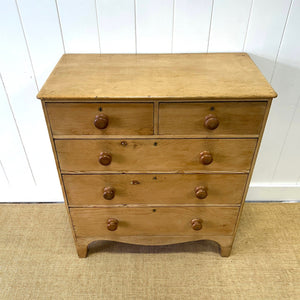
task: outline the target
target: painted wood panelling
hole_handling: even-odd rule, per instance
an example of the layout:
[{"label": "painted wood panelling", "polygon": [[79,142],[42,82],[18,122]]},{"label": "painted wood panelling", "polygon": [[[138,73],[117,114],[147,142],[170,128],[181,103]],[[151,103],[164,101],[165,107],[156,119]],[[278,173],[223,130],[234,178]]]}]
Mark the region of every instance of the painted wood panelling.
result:
[{"label": "painted wood panelling", "polygon": [[[37,188],[42,188],[46,197],[61,199],[61,192],[59,189],[59,182],[57,178],[55,166],[42,109],[41,104],[36,98],[36,94],[38,90],[32,66],[32,61],[29,52],[29,47],[25,40],[23,26],[19,16],[17,2],[6,0],[0,1],[0,34],[1,38],[0,59],[1,72],[5,88],[8,96],[6,101],[9,101],[14,118],[15,125],[19,131],[17,137],[15,128],[10,132],[0,138],[10,143],[9,147],[14,147],[13,143],[9,138],[9,134],[15,135],[15,141],[19,146],[18,138],[22,141],[23,149],[25,154],[19,156],[23,158],[23,166],[27,163],[32,171],[32,176],[20,173],[22,170],[16,171],[11,175],[10,170],[14,170],[17,168],[14,161],[20,159],[14,155],[14,149],[9,153],[8,160],[0,158],[7,174],[10,182],[18,181],[18,188],[14,188],[19,192],[23,190],[21,186],[26,185],[26,190],[32,190],[31,186],[26,184],[27,181],[32,181]],[[25,193],[25,189],[22,197],[18,197],[18,201],[23,201],[25,198],[29,199],[34,197]],[[1,119],[5,116],[5,112],[1,112]],[[7,196],[1,198],[3,202]],[[4,126],[8,129],[9,123]],[[40,201],[43,201],[41,194]],[[19,175],[22,179],[17,179]],[[12,167],[5,167],[8,165]]]},{"label": "painted wood panelling", "polygon": [[98,28],[96,6],[95,0],[56,0],[57,4],[65,47],[65,51],[68,53],[100,53],[100,46]]},{"label": "painted wood panelling", "polygon": [[300,198],[299,196],[300,194],[300,186],[298,185],[273,185],[264,184],[260,185],[253,185],[249,188],[247,196],[246,201],[273,201],[294,202],[299,202]]},{"label": "painted wood panelling", "polygon": [[2,142],[0,148],[1,170],[3,175],[2,178],[5,179],[0,181],[1,187],[1,191],[3,191],[4,185],[7,189],[7,185],[13,186],[16,188],[21,188],[21,186],[34,185],[34,179],[31,172],[29,162],[27,159],[26,154],[23,147],[21,138],[19,134],[17,126],[6,94],[4,85],[3,85],[2,76],[0,79],[0,110],[1,114],[0,121],[0,136]]},{"label": "painted wood panelling", "polygon": [[135,0],[98,0],[97,3],[98,20],[100,31],[100,35],[101,53],[136,53],[135,25]]},{"label": "painted wood panelling", "polygon": [[244,50],[250,53],[253,59],[263,73],[267,80],[271,80],[273,70],[276,57],[280,44],[291,1],[292,0],[275,0],[277,1],[269,0],[254,0],[251,14],[250,16],[248,30],[246,38]]},{"label": "painted wood panelling", "polygon": [[[300,95],[295,105],[291,105],[288,117],[290,117],[285,135],[284,143],[281,146],[279,159],[275,165],[272,183],[290,183],[297,184],[299,180],[299,171],[300,165],[299,160],[300,138]],[[300,76],[298,76],[298,82],[300,82]],[[285,119],[289,119],[286,116]],[[300,199],[300,192],[299,197]]]},{"label": "painted wood panelling", "polygon": [[136,0],[136,24],[137,46],[137,53],[170,53],[172,50],[172,41],[174,2],[173,0],[150,0],[152,1],[144,0]]},{"label": "painted wood panelling", "polygon": [[6,187],[7,187],[9,183],[8,178],[6,174],[3,166],[1,160],[0,162],[0,186],[1,188]]},{"label": "painted wood panelling", "polygon": [[210,38],[209,43],[208,52],[242,52],[245,38],[246,34],[249,17],[251,10],[252,0],[214,0],[214,5],[212,14],[211,27]]},{"label": "painted wood panelling", "polygon": [[300,39],[295,37],[295,32],[299,33],[300,25],[300,1],[298,0],[293,2],[287,22],[284,36],[283,37],[272,82],[277,89],[282,91],[276,108],[280,111],[284,111],[285,107],[289,107],[287,113],[280,114],[276,122],[284,124],[285,131],[279,138],[283,139],[283,144],[280,145],[280,154],[277,160],[274,171],[272,181],[274,183],[280,182],[297,184],[300,173],[299,171],[300,167],[299,153],[300,145]]},{"label": "painted wood panelling", "polygon": [[[280,51],[289,41],[283,38],[287,31],[291,30],[295,34],[296,27],[292,24],[288,22],[289,14],[290,1],[277,1],[269,8],[277,18],[268,17],[268,22],[266,21],[261,28],[262,34],[261,41],[258,34],[258,42],[259,48],[255,51],[260,51],[260,56],[252,55],[254,60],[279,94],[278,98],[274,100],[270,111],[270,115],[265,130],[264,137],[261,144],[261,148],[258,156],[256,166],[253,173],[252,182],[267,182],[272,183],[276,166],[280,157],[282,151],[282,147],[285,143],[287,132],[288,134],[289,124],[295,107],[290,105],[290,101],[294,102],[291,97],[286,97],[286,93],[289,93],[290,84],[294,79],[294,75],[291,68],[283,74],[281,71],[276,71],[281,64],[281,56]],[[260,12],[260,16],[263,15],[262,11],[266,9],[259,1]],[[250,37],[251,20],[250,20],[248,38]],[[254,16],[255,6],[254,2],[252,18]],[[265,39],[265,49],[263,49],[263,39]],[[272,77],[273,69],[277,72]],[[280,10],[284,10],[285,14],[281,14]],[[277,28],[274,33],[272,28]],[[268,34],[271,37],[268,39]]]},{"label": "painted wood panelling", "polygon": [[0,5],[0,71],[3,79],[0,83],[0,137],[3,142],[0,148],[0,201],[63,201],[51,148],[40,103],[35,97],[37,93],[62,53],[151,53],[194,52],[228,52],[247,51],[280,96],[273,103],[247,198],[249,200],[300,200],[300,157],[297,152],[300,147],[300,39],[298,38],[300,25],[300,0],[167,0],[163,1],[155,0],[39,0],[1,0]]},{"label": "painted wood panelling", "polygon": [[37,83],[40,89],[61,56],[64,53],[62,37],[61,37],[57,11],[55,1],[39,0],[41,1],[29,0],[17,0],[17,4],[19,9],[20,15],[23,25],[24,33],[28,46]]},{"label": "painted wood panelling", "polygon": [[176,0],[175,3],[174,17],[173,40],[173,52],[175,53],[206,52],[208,44],[209,32],[212,7],[212,0]]}]

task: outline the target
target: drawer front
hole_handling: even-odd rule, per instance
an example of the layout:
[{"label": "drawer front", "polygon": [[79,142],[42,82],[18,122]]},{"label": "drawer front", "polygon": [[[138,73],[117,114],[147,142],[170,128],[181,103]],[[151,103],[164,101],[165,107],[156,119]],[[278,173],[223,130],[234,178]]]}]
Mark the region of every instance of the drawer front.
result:
[{"label": "drawer front", "polygon": [[[205,135],[209,136],[214,135],[259,135],[261,129],[267,102],[208,102],[206,103],[160,103],[159,108],[159,134],[188,135]],[[217,127],[213,129],[216,125]]]},{"label": "drawer front", "polygon": [[[256,139],[158,139],[154,140],[150,139],[144,140],[135,139],[135,140],[128,139],[125,140],[56,140],[55,143],[62,173],[76,171],[74,172],[111,171],[123,172],[130,171],[154,171],[159,172],[164,171],[171,172],[194,171],[230,171],[247,172],[249,170],[256,144]],[[108,156],[109,154],[112,162],[108,165],[103,165],[99,163],[99,157]],[[205,165],[200,160],[207,159],[209,155],[213,159],[211,163]]]},{"label": "drawer front", "polygon": [[[239,209],[235,207],[224,207],[220,208],[212,207],[162,207],[132,208],[70,208],[70,211],[76,236],[79,237],[104,237],[113,239],[114,236],[145,236],[149,235],[164,236],[189,236],[214,235],[232,235],[237,218]],[[107,229],[107,219],[114,219],[118,220],[118,225],[116,231],[111,231]],[[199,219],[203,229],[195,230],[192,227],[192,220]]]},{"label": "drawer front", "polygon": [[118,175],[111,174],[107,175],[63,175],[65,189],[67,194],[68,201],[70,206],[101,205],[128,204],[229,204],[237,204],[241,202],[247,178],[247,174],[226,174],[222,175],[216,174],[122,174]]},{"label": "drawer front", "polygon": [[[46,105],[47,111],[50,121],[52,133],[55,135],[124,135],[128,134],[139,135],[149,135],[153,134],[153,103],[47,103]],[[96,118],[100,114],[105,114],[99,122],[101,128],[105,126],[107,127],[99,130],[94,123]]]}]

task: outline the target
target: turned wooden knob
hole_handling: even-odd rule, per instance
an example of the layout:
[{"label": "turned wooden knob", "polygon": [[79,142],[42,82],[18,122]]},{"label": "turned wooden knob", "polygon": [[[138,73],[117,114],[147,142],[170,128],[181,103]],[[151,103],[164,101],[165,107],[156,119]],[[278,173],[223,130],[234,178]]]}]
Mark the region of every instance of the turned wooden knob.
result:
[{"label": "turned wooden knob", "polygon": [[117,219],[113,218],[109,218],[107,221],[107,229],[111,231],[115,231],[118,227],[118,225],[119,221]]},{"label": "turned wooden knob", "polygon": [[109,122],[108,116],[103,113],[98,114],[95,118],[94,123],[94,124],[96,128],[100,129],[104,129],[108,126],[108,122]]},{"label": "turned wooden knob", "polygon": [[198,219],[193,219],[191,222],[192,226],[191,224],[193,230],[197,230],[197,231],[202,229],[202,220],[197,218]]},{"label": "turned wooden knob", "polygon": [[207,188],[204,186],[199,186],[195,188],[195,194],[197,198],[202,199],[206,198],[208,194],[207,192]]},{"label": "turned wooden knob", "polygon": [[210,164],[213,160],[212,154],[208,151],[202,151],[200,154],[200,162],[205,165],[206,165]]},{"label": "turned wooden knob", "polygon": [[99,162],[101,165],[105,165],[105,166],[110,164],[112,160],[112,157],[110,153],[106,152],[101,152],[99,158]]},{"label": "turned wooden knob", "polygon": [[103,195],[104,199],[108,200],[112,200],[113,199],[115,195],[115,191],[114,188],[110,187],[104,187],[103,191]]},{"label": "turned wooden knob", "polygon": [[205,117],[204,122],[204,126],[208,129],[213,130],[217,128],[219,124],[219,121],[215,115],[210,114],[206,116]]}]

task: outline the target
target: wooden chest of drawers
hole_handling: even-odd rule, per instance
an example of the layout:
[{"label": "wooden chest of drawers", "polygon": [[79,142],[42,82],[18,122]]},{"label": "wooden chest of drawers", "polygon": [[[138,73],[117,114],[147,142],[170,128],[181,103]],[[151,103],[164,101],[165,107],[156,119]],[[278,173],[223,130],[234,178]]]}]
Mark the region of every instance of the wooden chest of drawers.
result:
[{"label": "wooden chest of drawers", "polygon": [[38,95],[42,102],[73,233],[79,257],[86,257],[89,243],[98,240],[108,240],[147,245],[160,245],[199,240],[212,240],[220,244],[221,256],[229,256],[232,246],[272,99],[276,94],[246,53],[222,54],[101,55],[95,54],[64,54]]}]

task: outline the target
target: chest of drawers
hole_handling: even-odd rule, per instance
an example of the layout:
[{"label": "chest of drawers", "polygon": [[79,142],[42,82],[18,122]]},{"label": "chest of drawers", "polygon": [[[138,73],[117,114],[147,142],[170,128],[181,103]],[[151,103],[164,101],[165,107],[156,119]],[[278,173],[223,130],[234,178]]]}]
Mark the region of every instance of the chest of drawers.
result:
[{"label": "chest of drawers", "polygon": [[86,257],[89,244],[96,240],[107,240],[147,245],[161,245],[200,240],[213,240],[219,244],[221,256],[229,256],[231,250],[272,99],[276,94],[246,53],[216,54],[103,55],[93,54],[69,54],[63,55],[37,97],[41,99],[46,119],[76,246],[79,257]]}]

